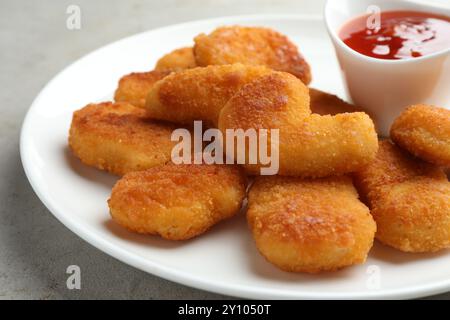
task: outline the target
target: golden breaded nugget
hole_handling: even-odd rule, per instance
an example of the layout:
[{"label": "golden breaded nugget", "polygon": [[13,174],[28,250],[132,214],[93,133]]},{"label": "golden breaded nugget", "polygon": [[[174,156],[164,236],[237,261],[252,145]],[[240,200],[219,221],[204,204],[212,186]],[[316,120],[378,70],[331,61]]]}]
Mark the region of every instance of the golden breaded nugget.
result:
[{"label": "golden breaded nugget", "polygon": [[349,177],[331,177],[313,180],[303,180],[299,178],[274,176],[257,177],[249,192],[247,218],[259,251],[269,262],[286,271],[316,273],[322,271],[329,271],[364,262],[373,243],[376,226],[366,206],[358,200],[358,195]]},{"label": "golden breaded nugget", "polygon": [[431,252],[450,247],[450,184],[443,170],[438,167],[420,160],[399,148],[389,141],[380,141],[380,146],[375,160],[365,168],[354,175],[354,181],[360,192],[369,205],[372,214],[377,224],[377,231],[376,238],[383,243],[406,252]]},{"label": "golden breaded nugget", "polygon": [[[362,112],[323,116],[312,114],[309,108],[309,101],[308,88],[298,79],[288,73],[274,72],[270,74],[260,77],[246,85],[236,94],[231,98],[221,112],[219,119],[219,128],[223,133],[228,129],[241,129],[245,130],[253,128],[279,129],[279,175],[313,177],[320,177],[343,174],[360,169],[369,163],[374,159],[378,146],[378,141],[373,123],[369,116]],[[259,163],[254,165],[250,164],[244,165],[249,174],[259,174],[262,165]],[[270,136],[268,145],[272,144]]]},{"label": "golden breaded nugget", "polygon": [[119,81],[118,87],[115,92],[114,100],[117,102],[127,102],[134,105],[134,106],[143,108],[145,105],[145,101],[149,91],[157,81],[161,79],[171,73],[168,71],[151,71],[149,72],[133,73],[123,76]]},{"label": "golden breaded nugget", "polygon": [[180,71],[182,70],[196,67],[196,62],[194,56],[192,47],[185,47],[174,50],[160,58],[156,63],[155,70],[162,71]]},{"label": "golden breaded nugget", "polygon": [[194,53],[196,61],[199,66],[220,65],[238,63],[249,65],[264,65],[275,70],[289,72],[302,80],[305,84],[309,84],[311,80],[311,76],[310,67],[298,50],[296,46],[285,36],[271,29],[258,27],[228,26],[218,28],[209,35],[202,34],[198,35],[195,39]]},{"label": "golden breaded nugget", "polygon": [[146,106],[149,114],[152,118],[185,124],[191,124],[193,120],[204,120],[210,125],[216,124],[220,110],[231,97],[242,86],[257,77],[272,72],[270,69],[260,66],[245,66],[241,64],[201,67],[173,73],[156,83],[147,97]]},{"label": "golden breaded nugget", "polygon": [[312,112],[321,115],[335,115],[341,113],[348,113],[362,111],[362,109],[358,107],[346,102],[335,95],[327,93],[317,89],[309,88],[310,100],[310,107]]},{"label": "golden breaded nugget", "polygon": [[246,180],[240,169],[236,166],[218,165],[180,165],[168,164],[168,165],[152,168],[148,170],[130,173],[117,182],[108,201],[111,215],[114,221],[130,230],[140,233],[149,234],[157,234],[167,239],[174,240],[184,240],[200,235],[215,224],[238,213],[245,197]]},{"label": "golden breaded nugget", "polygon": [[391,138],[396,144],[422,159],[437,165],[450,167],[450,110],[442,108],[425,105],[413,105],[405,110],[394,122],[390,132]]},{"label": "golden breaded nugget", "polygon": [[171,142],[171,133],[178,127],[148,119],[144,110],[127,103],[117,103],[105,102],[97,104],[90,104],[74,113],[69,134],[69,146],[77,157],[85,164],[120,175],[133,171],[141,170],[165,164],[171,160],[171,151],[176,142]]}]

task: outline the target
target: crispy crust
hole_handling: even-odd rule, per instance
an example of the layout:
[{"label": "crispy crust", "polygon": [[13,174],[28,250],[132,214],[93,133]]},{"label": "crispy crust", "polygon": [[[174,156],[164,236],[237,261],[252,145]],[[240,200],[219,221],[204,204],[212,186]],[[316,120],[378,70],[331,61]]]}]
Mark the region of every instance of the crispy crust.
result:
[{"label": "crispy crust", "polygon": [[312,180],[304,180],[292,177],[266,176],[257,178],[249,193],[247,218],[259,251],[271,263],[286,271],[316,273],[322,271],[330,271],[355,264],[363,263],[373,243],[376,226],[366,206],[358,200],[358,195],[349,177],[334,177]]},{"label": "crispy crust", "polygon": [[127,102],[137,107],[143,108],[145,105],[145,101],[149,91],[157,81],[162,79],[170,73],[170,71],[151,71],[149,72],[133,73],[123,76],[119,81],[118,87],[115,92],[114,100],[117,102]]},{"label": "crispy crust", "polygon": [[112,191],[111,197],[108,202],[113,220],[124,227],[135,232],[147,234],[157,234],[167,239],[174,240],[185,240],[199,235],[203,233],[215,224],[238,213],[245,197],[246,180],[240,169],[236,166],[218,165],[177,165],[170,164],[154,168],[144,171],[129,173],[116,183]]},{"label": "crispy crust", "polygon": [[[323,116],[312,114],[309,108],[309,97],[307,87],[289,73],[274,72],[269,75],[263,76],[246,85],[235,95],[228,102],[220,113],[219,128],[223,133],[227,129],[241,129],[246,130],[252,128],[279,129],[279,175],[313,177],[320,177],[343,174],[358,170],[374,159],[378,147],[377,138],[373,123],[369,116],[364,113],[346,113],[333,116]],[[255,165],[244,165],[249,174],[259,174],[261,167],[260,163]]]},{"label": "crispy crust", "polygon": [[378,227],[376,238],[385,244],[406,252],[432,252],[450,247],[450,184],[444,171],[438,167],[420,160],[400,149],[389,141],[380,141],[380,147],[375,160],[365,168],[354,175],[354,181],[360,193],[368,203]]},{"label": "crispy crust", "polygon": [[146,107],[150,116],[156,119],[165,120],[185,124],[190,124],[195,120],[204,120],[210,125],[216,124],[219,113],[221,109],[234,93],[246,83],[264,74],[269,74],[271,70],[261,66],[245,66],[241,64],[233,64],[235,65],[211,66],[203,68],[196,68],[174,73],[157,82],[149,93],[146,103]]},{"label": "crispy crust", "polygon": [[192,47],[184,47],[182,48],[176,49],[160,58],[156,63],[155,70],[162,71],[179,71],[196,67],[196,62],[194,56]]},{"label": "crispy crust", "polygon": [[405,110],[395,121],[392,126],[390,134],[393,141],[400,146],[418,157],[434,164],[443,166],[450,167],[450,110],[442,108],[425,105],[413,105]]},{"label": "crispy crust", "polygon": [[171,158],[171,151],[176,142],[171,142],[171,133],[178,127],[148,119],[144,110],[127,103],[117,103],[105,102],[97,104],[90,104],[74,113],[69,134],[69,145],[75,155],[85,164],[119,175],[132,171],[142,170],[167,163]]},{"label": "crispy crust", "polygon": [[346,102],[335,95],[327,93],[317,89],[309,88],[309,91],[311,103],[310,107],[312,112],[321,115],[335,115],[341,113],[348,113],[362,111],[362,109],[356,106]]},{"label": "crispy crust", "polygon": [[199,66],[218,65],[240,63],[251,65],[264,65],[275,70],[288,72],[296,76],[306,84],[311,83],[311,76],[310,67],[298,50],[296,46],[285,36],[269,28],[255,27],[229,26],[218,28],[208,35],[202,34],[198,35],[195,39],[194,53],[196,61]]}]

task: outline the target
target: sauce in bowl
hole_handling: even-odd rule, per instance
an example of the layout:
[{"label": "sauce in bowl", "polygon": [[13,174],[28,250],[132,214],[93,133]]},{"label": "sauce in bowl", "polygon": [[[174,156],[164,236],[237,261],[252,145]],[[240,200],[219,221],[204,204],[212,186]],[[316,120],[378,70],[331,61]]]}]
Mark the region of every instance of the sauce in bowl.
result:
[{"label": "sauce in bowl", "polygon": [[407,59],[425,56],[440,51],[450,48],[450,18],[448,17],[424,12],[410,11],[388,11],[381,13],[379,25],[371,27],[371,23],[367,23],[371,16],[367,15],[355,18],[346,23],[339,32],[339,36],[347,46],[364,55],[375,58],[392,60]]}]

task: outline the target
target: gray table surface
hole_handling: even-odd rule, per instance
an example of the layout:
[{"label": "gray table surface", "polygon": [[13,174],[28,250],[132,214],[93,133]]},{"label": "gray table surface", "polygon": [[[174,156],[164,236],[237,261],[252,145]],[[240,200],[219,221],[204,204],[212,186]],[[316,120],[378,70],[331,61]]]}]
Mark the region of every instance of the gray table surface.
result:
[{"label": "gray table surface", "polygon": [[[0,299],[208,299],[221,299],[227,297],[186,287],[142,272],[114,259],[83,241],[54,218],[33,192],[23,172],[19,154],[19,134],[23,118],[33,99],[43,87],[58,71],[85,54],[112,41],[140,32],[161,26],[192,20],[228,15],[264,13],[285,13],[320,14],[324,1],[278,0],[230,0],[204,0],[136,1],[102,0],[98,1],[76,0],[46,0],[36,1],[14,0],[1,0],[0,5],[0,111]],[[82,290],[68,290],[66,286],[66,267],[74,264],[80,266],[82,274]],[[81,29],[76,31],[66,29],[66,10],[69,5],[78,5],[81,10]],[[433,298],[450,299],[450,292]]]}]

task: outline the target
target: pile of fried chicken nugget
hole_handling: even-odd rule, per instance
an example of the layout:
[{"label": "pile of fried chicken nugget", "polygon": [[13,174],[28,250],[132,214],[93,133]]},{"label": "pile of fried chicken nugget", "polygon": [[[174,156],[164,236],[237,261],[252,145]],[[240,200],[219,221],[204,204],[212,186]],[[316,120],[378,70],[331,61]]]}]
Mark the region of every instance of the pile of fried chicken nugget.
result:
[{"label": "pile of fried chicken nugget", "polygon": [[[271,263],[286,271],[315,273],[334,270],[364,262],[375,238],[382,243],[405,252],[433,252],[450,247],[450,184],[444,169],[450,167],[450,110],[419,104],[406,108],[391,127],[391,139],[379,141],[372,119],[358,108],[341,100],[336,96],[308,87],[311,80],[310,67],[293,43],[285,36],[271,29],[258,27],[227,26],[195,37],[193,47],[177,49],[159,59],[153,71],[125,75],[120,79],[113,102],[90,104],[74,113],[69,136],[70,149],[83,163],[122,177],[114,186],[108,203],[112,219],[120,225],[134,232],[159,236],[171,240],[185,240],[201,235],[214,225],[239,213],[247,198],[246,216],[258,250]],[[171,150],[178,143],[171,140],[171,133],[178,128],[192,129],[193,120],[201,120],[210,128],[226,129],[279,128],[279,170],[277,175],[260,176],[261,163],[241,165],[213,164],[174,164],[171,160]]]}]

